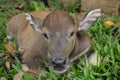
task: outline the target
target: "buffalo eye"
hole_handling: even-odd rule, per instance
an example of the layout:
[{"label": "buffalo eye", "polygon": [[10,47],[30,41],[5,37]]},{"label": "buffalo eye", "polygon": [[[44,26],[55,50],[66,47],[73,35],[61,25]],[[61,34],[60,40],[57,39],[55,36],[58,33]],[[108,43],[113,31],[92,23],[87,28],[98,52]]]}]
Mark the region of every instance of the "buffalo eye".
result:
[{"label": "buffalo eye", "polygon": [[72,37],[74,35],[74,31],[72,31],[68,36],[68,37]]},{"label": "buffalo eye", "polygon": [[49,39],[49,38],[48,34],[44,33],[43,32],[43,36],[47,39]]}]

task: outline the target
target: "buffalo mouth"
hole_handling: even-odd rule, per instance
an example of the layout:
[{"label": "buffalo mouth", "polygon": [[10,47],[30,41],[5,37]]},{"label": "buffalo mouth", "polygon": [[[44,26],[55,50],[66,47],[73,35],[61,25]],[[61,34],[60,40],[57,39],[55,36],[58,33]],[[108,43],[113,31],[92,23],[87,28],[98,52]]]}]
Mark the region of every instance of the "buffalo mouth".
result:
[{"label": "buffalo mouth", "polygon": [[56,66],[51,66],[50,68],[53,72],[61,74],[66,72],[70,67],[70,65],[64,66],[58,65]]}]

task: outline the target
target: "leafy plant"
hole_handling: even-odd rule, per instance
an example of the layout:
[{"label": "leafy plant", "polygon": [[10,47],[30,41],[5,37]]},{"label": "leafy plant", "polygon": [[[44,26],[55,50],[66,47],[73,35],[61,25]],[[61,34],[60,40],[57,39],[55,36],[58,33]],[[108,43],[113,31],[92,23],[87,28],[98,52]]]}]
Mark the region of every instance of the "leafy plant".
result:
[{"label": "leafy plant", "polygon": [[[57,2],[57,0],[51,0],[51,6],[52,10],[59,9],[66,10],[64,11],[72,12],[72,13],[76,12],[77,9],[79,9],[81,4],[79,3],[72,2],[73,1],[71,0],[71,2],[68,3],[67,4],[65,0],[62,1],[64,2]],[[68,5],[64,5],[64,3],[65,3]]]},{"label": "leafy plant", "polygon": [[45,10],[46,6],[45,8],[44,2],[39,2],[39,3],[35,1],[31,1],[30,4],[31,5],[28,5],[25,9],[25,11],[34,11]]}]

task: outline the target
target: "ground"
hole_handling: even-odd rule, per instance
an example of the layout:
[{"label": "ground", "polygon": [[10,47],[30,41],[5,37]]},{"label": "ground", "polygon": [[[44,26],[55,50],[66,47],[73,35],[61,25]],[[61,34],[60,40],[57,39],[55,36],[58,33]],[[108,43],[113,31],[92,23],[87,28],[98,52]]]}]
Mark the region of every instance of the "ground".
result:
[{"label": "ground", "polygon": [[[95,65],[89,66],[88,63],[87,58],[84,58],[87,60],[85,61],[84,62],[82,58],[80,58],[80,63],[79,62],[77,70],[73,65],[70,72],[63,75],[56,74],[53,72],[48,72],[40,73],[38,78],[33,77],[24,72],[23,73],[23,80],[45,80],[43,79],[50,80],[120,80],[120,30],[119,26],[112,26],[108,27],[104,26],[105,21],[109,20],[115,23],[116,24],[120,24],[120,17],[118,16],[110,16],[106,14],[103,14],[103,16],[97,20],[90,30],[89,29],[89,33],[92,39],[93,50],[99,55],[101,56],[101,59],[97,66],[93,66]],[[7,44],[6,31],[6,23],[15,15],[24,11],[25,12],[30,12],[30,11],[38,9],[38,7],[33,5],[37,3],[33,3],[32,6],[32,10],[22,5],[20,4],[25,4],[23,0],[18,1],[10,2],[8,2],[13,0],[0,0],[0,79],[1,77],[5,77],[9,80],[12,80],[16,73],[22,71],[20,61],[17,59],[15,59],[14,63],[11,70],[7,70],[6,67],[6,62],[11,61],[14,59],[9,55],[10,53],[3,47]],[[39,8],[43,10],[49,10],[43,7],[45,7],[43,4],[43,6]],[[84,66],[80,66],[79,64],[82,64]],[[75,14],[75,11],[74,13],[71,14]],[[74,11],[73,9],[72,11]]]}]

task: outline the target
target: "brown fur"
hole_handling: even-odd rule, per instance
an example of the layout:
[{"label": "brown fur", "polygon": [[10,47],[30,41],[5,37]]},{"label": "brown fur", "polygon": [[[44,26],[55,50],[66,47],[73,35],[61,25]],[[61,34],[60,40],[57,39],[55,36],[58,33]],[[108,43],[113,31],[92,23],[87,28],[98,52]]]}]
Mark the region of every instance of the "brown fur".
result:
[{"label": "brown fur", "polygon": [[[20,14],[16,16],[12,18],[12,19],[9,23],[7,29],[7,33],[8,35],[14,37],[12,36],[16,35],[16,37],[19,49],[25,52],[25,53],[22,58],[23,61],[22,62],[28,63],[28,67],[29,65],[33,70],[36,69],[38,64],[41,64],[38,62],[41,62],[36,59],[38,59],[37,56],[43,54],[43,55],[45,54],[44,49],[47,49],[43,46],[45,45],[44,40],[41,40],[44,38],[40,38],[41,35],[36,32],[32,29],[28,23],[25,17],[25,14]],[[41,19],[42,22],[46,16],[49,12],[32,12],[29,14],[34,15],[36,16],[34,17],[37,17]],[[36,43],[38,43],[41,42],[41,44],[40,44],[38,48],[37,46],[38,44]]]},{"label": "brown fur", "polygon": [[[38,71],[39,67],[43,68],[45,67],[43,63],[45,59],[46,61],[47,59],[47,51],[48,46],[45,39],[43,37],[41,33],[37,32],[36,32],[32,29],[31,25],[29,25],[25,17],[25,14],[20,14],[16,16],[9,22],[7,29],[7,33],[8,35],[13,37],[15,33],[17,38],[17,42],[18,44],[20,49],[21,49],[25,52],[22,58],[23,63],[25,63],[32,69],[36,71]],[[53,12],[48,15],[49,12],[31,12],[30,14],[38,19],[37,22],[39,25],[42,25],[42,30],[43,32],[46,27],[48,31],[48,32],[52,34],[54,34],[56,33],[51,33],[56,31],[57,32],[61,31],[61,32],[56,34],[58,36],[62,35],[59,33],[65,32],[67,33],[71,31],[71,30],[75,30],[75,37],[76,37],[75,41],[75,46],[73,50],[71,52],[69,50],[68,53],[70,52],[70,59],[71,58],[72,58],[85,50],[86,48],[91,47],[91,40],[90,38],[84,31],[79,33],[77,32],[77,28],[72,17],[66,12],[64,11],[58,10]],[[59,48],[60,48],[58,43],[56,43],[58,48],[55,48],[59,50]],[[71,48],[68,44],[67,47],[69,47]],[[62,40],[64,39],[59,39],[59,38],[57,39]],[[45,18],[45,22],[44,20]],[[43,22],[43,26],[42,24]],[[89,50],[90,52],[90,49]]]}]

